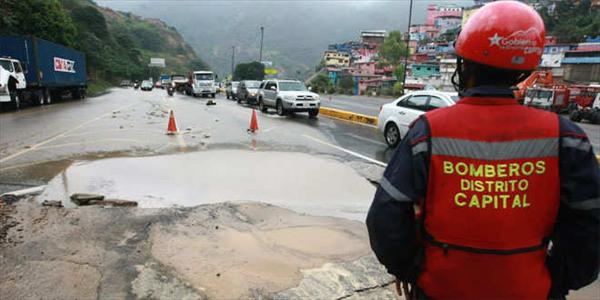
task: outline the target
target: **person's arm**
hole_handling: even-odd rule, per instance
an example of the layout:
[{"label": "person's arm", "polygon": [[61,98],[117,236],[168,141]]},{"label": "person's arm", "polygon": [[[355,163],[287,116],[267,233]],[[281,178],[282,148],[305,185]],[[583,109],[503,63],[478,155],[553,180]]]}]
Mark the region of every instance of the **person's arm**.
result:
[{"label": "person's arm", "polygon": [[561,201],[557,220],[552,238],[552,246],[548,260],[548,266],[552,276],[552,287],[551,296],[565,296],[569,290],[576,290],[589,284],[598,278],[600,246],[600,170],[590,142],[584,132],[576,125],[561,117],[560,124],[561,133],[559,157],[560,161]]},{"label": "person's arm", "polygon": [[429,152],[429,135],[426,121],[422,118],[416,122],[399,145],[388,165],[381,180],[368,214],[366,222],[369,233],[371,246],[378,259],[386,268],[389,273],[395,276],[399,281],[408,282],[414,280],[415,259],[417,254],[418,244],[416,233],[417,227],[413,205],[425,196],[427,177],[427,171]]}]

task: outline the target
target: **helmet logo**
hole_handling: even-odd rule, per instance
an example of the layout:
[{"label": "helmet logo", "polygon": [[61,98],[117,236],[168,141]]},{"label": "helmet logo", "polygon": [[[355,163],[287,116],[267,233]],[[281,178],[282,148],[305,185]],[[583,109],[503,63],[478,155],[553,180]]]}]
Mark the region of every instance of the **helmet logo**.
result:
[{"label": "helmet logo", "polygon": [[490,44],[489,46],[491,47],[495,45],[500,47],[500,42],[503,38],[503,37],[498,35],[498,33],[495,33],[493,37],[487,38],[490,40]]},{"label": "helmet logo", "polygon": [[489,37],[490,43],[489,47],[493,47],[496,46],[503,50],[522,50],[524,54],[533,54],[531,53],[541,54],[543,49],[538,46],[538,40],[541,35],[537,29],[532,27],[531,29],[525,30],[516,31],[508,36],[504,37],[496,33],[491,37]]}]

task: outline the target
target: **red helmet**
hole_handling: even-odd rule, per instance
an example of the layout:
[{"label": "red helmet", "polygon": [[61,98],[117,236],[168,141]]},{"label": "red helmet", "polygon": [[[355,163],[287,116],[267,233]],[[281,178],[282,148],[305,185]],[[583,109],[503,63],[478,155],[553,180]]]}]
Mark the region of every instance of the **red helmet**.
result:
[{"label": "red helmet", "polygon": [[539,64],[543,50],[545,37],[545,29],[543,21],[536,11],[531,7],[523,3],[515,1],[498,1],[487,4],[481,8],[473,15],[468,20],[461,30],[455,45],[456,54],[464,59],[497,68],[517,70],[534,70]]}]

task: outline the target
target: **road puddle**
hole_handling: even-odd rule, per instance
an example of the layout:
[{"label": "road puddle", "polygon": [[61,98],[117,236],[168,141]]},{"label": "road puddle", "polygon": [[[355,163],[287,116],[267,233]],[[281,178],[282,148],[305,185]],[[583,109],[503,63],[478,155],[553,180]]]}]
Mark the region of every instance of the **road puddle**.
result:
[{"label": "road puddle", "polygon": [[[337,161],[309,155],[304,153],[233,150],[219,150],[160,156],[113,158],[75,163],[51,180],[43,194],[38,197],[38,201],[49,200],[61,200],[67,202],[70,194],[77,193],[95,193],[104,195],[108,198],[138,201],[140,207],[154,208],[180,206],[194,206],[202,204],[229,201],[258,201],[286,207],[306,214],[336,216],[363,221],[375,191],[373,186],[350,167]],[[72,203],[64,203],[68,206],[75,206]]]}]

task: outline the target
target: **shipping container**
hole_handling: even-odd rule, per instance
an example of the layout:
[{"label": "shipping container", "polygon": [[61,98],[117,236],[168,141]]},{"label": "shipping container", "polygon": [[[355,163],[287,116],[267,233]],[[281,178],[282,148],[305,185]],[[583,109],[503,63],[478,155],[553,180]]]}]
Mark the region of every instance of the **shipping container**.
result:
[{"label": "shipping container", "polygon": [[26,86],[24,93],[29,96],[24,98],[38,98],[44,95],[51,95],[51,98],[59,98],[64,94],[69,93],[75,98],[80,98],[84,97],[87,86],[86,65],[85,56],[83,53],[64,46],[35,37],[15,36],[0,36],[0,57],[5,58],[10,58],[19,60],[25,74]]}]

